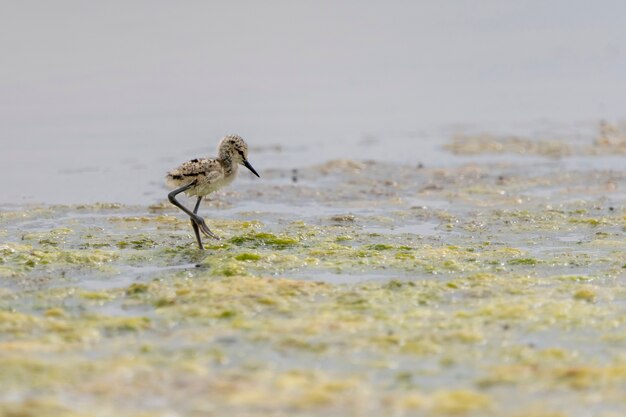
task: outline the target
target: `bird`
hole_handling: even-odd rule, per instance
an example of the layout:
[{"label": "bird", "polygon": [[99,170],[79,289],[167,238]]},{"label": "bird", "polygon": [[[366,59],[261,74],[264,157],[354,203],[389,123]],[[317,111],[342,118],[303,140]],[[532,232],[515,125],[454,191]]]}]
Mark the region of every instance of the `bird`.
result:
[{"label": "bird", "polygon": [[[206,236],[219,240],[218,236],[209,229],[204,219],[197,214],[201,202],[205,196],[230,184],[235,178],[240,164],[246,167],[256,176],[260,178],[259,174],[248,161],[248,147],[242,136],[231,134],[222,138],[218,145],[218,158],[196,158],[183,163],[166,174],[166,184],[175,189],[168,194],[168,200],[177,207],[188,215],[195,234],[199,249],[204,250],[201,238],[200,232]],[[183,192],[189,196],[196,196],[197,200],[193,211],[187,208],[177,200],[176,196]]]}]

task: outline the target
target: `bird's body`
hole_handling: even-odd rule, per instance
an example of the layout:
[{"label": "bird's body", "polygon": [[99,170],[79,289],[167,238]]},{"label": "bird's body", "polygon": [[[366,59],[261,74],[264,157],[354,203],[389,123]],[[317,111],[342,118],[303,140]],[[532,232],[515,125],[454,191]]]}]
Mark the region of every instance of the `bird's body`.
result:
[{"label": "bird's body", "polygon": [[[207,236],[219,239],[210,230],[203,219],[196,214],[203,197],[231,183],[235,178],[240,164],[246,167],[258,177],[259,175],[247,160],[248,148],[244,140],[236,135],[228,135],[221,140],[218,146],[218,158],[200,158],[189,160],[166,174],[166,183],[176,189],[168,194],[169,201],[190,216],[191,223],[195,233],[199,248],[204,249],[200,237],[200,231]],[[183,192],[190,196],[198,197],[193,213],[174,198]]]},{"label": "bird's body", "polygon": [[227,165],[218,159],[210,158],[198,158],[186,162],[168,173],[166,177],[166,182],[170,187],[175,188],[184,186],[196,180],[196,184],[184,193],[190,196],[205,196],[228,185],[235,179],[237,172],[237,164],[231,163]]}]

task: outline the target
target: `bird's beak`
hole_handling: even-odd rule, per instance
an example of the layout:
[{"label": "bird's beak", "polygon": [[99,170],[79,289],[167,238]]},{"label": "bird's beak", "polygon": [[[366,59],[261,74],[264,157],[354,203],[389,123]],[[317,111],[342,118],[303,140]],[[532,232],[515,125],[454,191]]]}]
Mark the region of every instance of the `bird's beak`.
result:
[{"label": "bird's beak", "polygon": [[249,160],[244,159],[242,162],[243,165],[247,168],[255,175],[260,178],[260,176],[257,172],[248,161]]}]

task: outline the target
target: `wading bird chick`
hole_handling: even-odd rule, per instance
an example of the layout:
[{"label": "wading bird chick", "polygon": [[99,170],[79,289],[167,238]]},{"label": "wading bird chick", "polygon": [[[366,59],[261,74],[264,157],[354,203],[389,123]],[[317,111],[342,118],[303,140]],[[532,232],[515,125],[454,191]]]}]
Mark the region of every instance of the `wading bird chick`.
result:
[{"label": "wading bird chick", "polygon": [[[168,186],[177,188],[168,195],[169,201],[189,215],[199,248],[204,250],[199,232],[210,238],[220,239],[208,227],[202,217],[198,216],[197,212],[203,197],[231,183],[235,177],[240,163],[258,177],[261,177],[247,160],[248,150],[247,143],[238,135],[228,135],[221,140],[218,146],[218,157],[193,159],[182,164],[167,174],[166,179]],[[190,196],[197,196],[197,201],[193,212],[176,200],[176,196],[183,192]]]}]

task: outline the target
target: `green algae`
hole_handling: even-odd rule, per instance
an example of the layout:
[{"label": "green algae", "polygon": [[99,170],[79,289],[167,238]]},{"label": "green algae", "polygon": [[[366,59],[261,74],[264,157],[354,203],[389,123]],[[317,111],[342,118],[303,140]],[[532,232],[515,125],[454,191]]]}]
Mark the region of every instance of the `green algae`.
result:
[{"label": "green algae", "polygon": [[75,250],[70,250],[63,248],[57,248],[57,244],[51,246],[46,242],[39,241],[40,248],[30,245],[11,243],[0,245],[0,263],[5,267],[0,272],[1,276],[17,276],[24,275],[26,272],[42,268],[53,267],[58,268],[70,266],[77,266],[99,268],[111,262],[119,257],[119,254],[113,252],[96,249],[91,251]]},{"label": "green algae", "polygon": [[258,254],[254,253],[241,253],[233,257],[237,260],[242,261],[257,261],[263,258],[262,257],[262,256]]},{"label": "green algae", "polygon": [[250,233],[233,237],[228,241],[236,245],[252,244],[253,247],[266,246],[270,246],[274,248],[280,249],[299,244],[299,239],[291,236],[278,236],[271,233],[263,232],[259,232],[257,233]]},{"label": "green algae", "polygon": [[[4,381],[11,379],[10,387],[18,390],[31,385],[30,379],[45,372],[46,378],[39,379],[38,388],[49,391],[62,386],[76,393],[91,393],[104,375],[109,383],[124,377],[118,370],[144,369],[143,375],[149,377],[157,363],[161,371],[160,385],[172,394],[181,392],[175,381],[183,376],[199,387],[207,387],[230,378],[228,371],[219,371],[211,377],[193,377],[189,370],[201,369],[206,357],[201,351],[186,359],[185,371],[181,372],[181,358],[170,356],[167,346],[136,350],[123,334],[168,331],[181,344],[208,342],[242,329],[240,336],[249,343],[275,346],[279,351],[318,356],[342,357],[354,351],[367,352],[375,358],[438,357],[448,350],[457,363],[467,358],[490,356],[498,353],[495,330],[504,321],[534,332],[533,321],[553,325],[560,322],[565,330],[573,323],[583,326],[592,321],[613,321],[600,310],[570,308],[562,304],[542,311],[532,299],[543,300],[559,293],[556,288],[544,295],[546,288],[535,278],[531,287],[524,276],[499,277],[493,274],[473,274],[462,279],[469,283],[507,283],[505,293],[484,298],[468,297],[463,304],[449,303],[472,287],[450,288],[446,283],[403,281],[361,284],[355,288],[301,281],[238,276],[215,280],[205,273],[196,273],[192,279],[179,278],[104,292],[109,300],[129,299],[135,307],[154,308],[158,319],[53,314],[58,323],[49,327],[50,334],[63,334],[68,325],[93,329],[98,335],[98,350],[121,343],[145,358],[131,362],[120,355],[114,364],[109,360],[96,364],[91,374],[85,374],[85,364],[71,372],[48,361],[20,362],[15,349],[31,339],[31,349],[47,349],[45,344],[36,344],[38,329],[46,323],[33,315],[10,313],[12,318],[3,317],[0,323],[12,323],[10,328],[1,328],[0,332],[21,335],[21,345],[1,343],[0,350],[9,355],[11,365],[3,368]],[[240,387],[231,386],[227,399],[210,394],[207,399],[216,405],[225,402],[238,409],[262,404],[266,390],[272,390],[276,407],[295,407],[309,410],[330,407],[350,408],[371,392],[366,380],[330,373],[314,376],[293,367],[278,372],[256,364],[238,377],[248,381]],[[477,411],[485,414],[494,408],[494,399],[484,392],[441,388],[437,390],[389,391],[394,407],[444,415]],[[593,389],[593,378],[607,371],[603,386],[619,386],[623,380],[618,371],[590,370],[571,371],[581,358],[560,353],[560,362],[544,372],[515,378],[515,385],[534,385],[539,381],[549,386]],[[480,386],[501,385],[512,376],[494,368],[481,379]],[[130,381],[131,388],[144,396],[155,395],[156,386]],[[507,294],[516,288],[525,289],[524,302],[503,304]],[[557,350],[548,356],[543,351],[539,357],[529,350],[521,363],[554,360]],[[76,338],[61,338],[53,341],[54,351],[71,350]],[[382,411],[389,410],[389,403],[382,401],[371,406]],[[346,392],[360,393],[348,403],[344,403]],[[418,302],[424,298],[437,300],[433,307]],[[108,384],[107,396],[117,396],[114,385]],[[453,311],[440,311],[438,307],[444,303]],[[482,344],[481,350],[463,348]],[[293,395],[299,385],[302,394]],[[495,303],[501,303],[496,309],[488,308]],[[164,297],[170,297],[171,302],[163,303]]]},{"label": "green algae", "polygon": [[369,245],[365,248],[375,251],[383,251],[393,249],[394,247],[390,245],[386,244],[375,244],[373,245]]},{"label": "green algae", "polygon": [[78,296],[87,300],[104,301],[111,300],[112,298],[109,294],[105,292],[85,291],[80,291],[79,293],[78,291]]},{"label": "green algae", "polygon": [[147,236],[133,236],[132,238],[116,242],[116,246],[121,249],[132,247],[134,249],[145,249],[152,248],[157,246],[157,242]]},{"label": "green algae", "polygon": [[0,415],[11,417],[34,417],[38,416],[53,417],[74,417],[83,416],[86,414],[80,413],[74,413],[71,409],[60,404],[55,399],[39,399],[37,400],[29,400],[21,402],[11,402],[3,404],[0,404]]},{"label": "green algae", "polygon": [[507,262],[511,265],[536,265],[540,262],[538,260],[531,258],[514,258],[516,259],[511,259]]},{"label": "green algae", "polygon": [[220,264],[212,268],[212,274],[218,276],[228,276],[226,277],[247,275],[247,269],[240,264],[233,262],[221,262]]},{"label": "green algae", "polygon": [[572,155],[613,155],[626,154],[626,136],[623,126],[602,122],[597,125],[597,135],[582,142],[572,144],[562,138],[535,138],[516,135],[496,135],[488,133],[470,134],[459,133],[453,136],[450,142],[443,147],[456,154],[473,155],[496,153],[508,153],[526,155],[537,155],[555,158],[560,158]]},{"label": "green algae", "polygon": [[[45,372],[47,378],[39,379],[39,389],[47,390],[63,386],[77,392],[89,393],[103,375],[110,381],[123,376],[116,371],[122,369],[150,369],[158,363],[164,377],[159,382],[172,393],[179,392],[175,380],[190,372],[181,373],[179,357],[170,358],[168,345],[136,350],[124,334],[169,331],[179,344],[206,343],[241,329],[239,336],[248,343],[275,346],[279,351],[318,356],[341,357],[355,351],[365,352],[374,358],[446,357],[445,363],[462,363],[470,358],[500,355],[510,359],[511,351],[499,351],[497,340],[502,323],[518,326],[532,333],[547,327],[584,327],[591,323],[610,332],[615,328],[614,319],[604,314],[607,307],[579,308],[559,296],[559,289],[540,285],[551,280],[530,279],[524,276],[498,276],[494,274],[474,274],[463,277],[454,289],[444,282],[394,281],[362,284],[356,287],[339,287],[313,282],[240,276],[214,279],[208,273],[196,273],[192,279],[180,278],[103,292],[109,296],[96,298],[110,301],[127,299],[135,307],[154,309],[155,319],[143,317],[108,317],[100,315],[70,315],[56,312],[46,319],[23,313],[3,313],[1,334],[11,333],[19,337],[11,343],[0,343],[0,350],[9,355],[10,366],[3,367],[3,381],[10,379],[12,390],[31,385],[30,379]],[[367,381],[331,373],[302,379],[302,395],[292,395],[301,371],[292,367],[280,373],[256,364],[245,373],[248,384],[229,393],[229,406],[244,407],[262,403],[263,393],[271,388],[283,406],[313,409],[343,404],[345,392],[359,391],[354,404],[370,389]],[[540,351],[525,350],[519,364],[533,370],[530,375],[496,366],[479,378],[481,387],[503,385],[535,385],[539,382],[555,389],[594,389],[596,377],[603,377],[602,387],[619,386],[625,379],[618,367],[579,367],[580,356],[557,348]],[[60,337],[37,343],[39,329],[46,327],[50,334],[63,335],[69,327],[94,330],[100,351],[110,344],[125,344],[144,359],[130,362],[121,356],[116,364],[109,361],[97,364],[97,372],[87,375],[83,364],[71,373],[47,360],[21,362],[16,355],[27,346],[36,351],[65,351],[84,338]],[[410,389],[405,393],[390,391],[395,405],[442,415],[492,410],[495,402],[491,395],[479,391],[440,388],[435,390]],[[493,284],[505,285],[503,294],[491,294],[488,298],[462,296],[478,284],[494,289]],[[186,369],[201,369],[206,356],[199,352],[186,359]],[[230,377],[219,370],[212,378],[192,379],[200,388]],[[155,392],[150,386],[139,385],[132,388],[148,396]],[[515,304],[507,300],[511,292],[520,292],[524,295]],[[380,410],[388,410],[388,404],[381,402],[372,406]],[[210,395],[208,399],[218,405],[225,399]],[[435,304],[419,303],[423,299],[436,300]],[[530,366],[541,362],[541,373]],[[254,393],[254,399],[244,396],[246,391]],[[110,386],[107,395],[117,395]],[[438,308],[442,305],[448,306],[444,312]],[[466,348],[480,345],[480,350]]]},{"label": "green algae", "polygon": [[144,284],[134,283],[129,286],[126,290],[126,294],[129,295],[135,295],[144,293],[148,291],[149,287],[148,285]]}]

